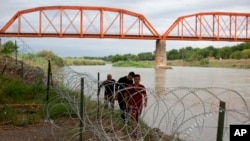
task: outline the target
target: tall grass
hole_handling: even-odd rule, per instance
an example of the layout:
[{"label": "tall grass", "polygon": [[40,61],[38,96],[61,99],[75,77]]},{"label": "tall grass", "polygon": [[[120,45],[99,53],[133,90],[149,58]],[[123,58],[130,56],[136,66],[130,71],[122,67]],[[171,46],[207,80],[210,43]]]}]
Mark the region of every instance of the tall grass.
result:
[{"label": "tall grass", "polygon": [[81,58],[65,58],[64,61],[65,65],[70,66],[74,66],[89,65],[105,65],[105,61],[101,60],[93,60]]},{"label": "tall grass", "polygon": [[45,50],[41,51],[37,53],[24,53],[19,55],[19,57],[23,62],[32,66],[43,68],[46,68],[47,66],[48,60],[50,60],[53,65],[52,67],[55,69],[56,69],[60,67],[64,66],[64,63],[62,58],[56,55],[52,52],[50,51]]},{"label": "tall grass", "polygon": [[[41,104],[39,99],[41,98],[42,87],[38,84],[34,84],[30,85],[24,83],[20,80],[16,78],[8,76],[1,76],[0,79],[0,124],[9,124],[21,126],[24,126],[35,123],[37,121],[42,118],[41,110],[43,109],[37,107],[37,105]],[[36,105],[35,107],[30,105]]]},{"label": "tall grass", "polygon": [[1,76],[0,79],[0,103],[9,103],[7,104],[14,103],[27,103],[25,102],[30,101],[34,102],[34,98],[35,100],[38,96],[38,93],[36,92],[40,91],[40,86],[38,86],[35,84],[31,85],[33,84],[28,85],[23,83],[21,80],[8,76]]}]

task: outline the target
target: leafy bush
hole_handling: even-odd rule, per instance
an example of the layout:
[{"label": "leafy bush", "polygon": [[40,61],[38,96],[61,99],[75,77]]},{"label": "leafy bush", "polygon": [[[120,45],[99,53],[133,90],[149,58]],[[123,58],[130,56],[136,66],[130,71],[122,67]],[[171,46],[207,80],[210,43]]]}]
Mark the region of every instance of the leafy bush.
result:
[{"label": "leafy bush", "polygon": [[0,51],[1,53],[7,56],[8,56],[13,53],[17,51],[18,47],[19,46],[15,45],[16,44],[12,42],[14,41],[7,41],[7,42],[3,44],[3,47]]},{"label": "leafy bush", "polygon": [[209,60],[207,59],[201,59],[200,61],[200,65],[205,66],[203,65],[208,65],[209,64]]},{"label": "leafy bush", "polygon": [[50,60],[56,65],[60,67],[64,66],[64,62],[62,58],[56,55],[51,51],[45,50],[39,52],[38,51],[37,56],[45,59],[46,60]]},{"label": "leafy bush", "polygon": [[42,86],[38,86],[41,84],[32,84],[28,85],[21,82],[21,80],[9,77],[2,76],[1,78],[0,76],[0,90],[1,88],[0,95],[0,103],[23,103],[27,101],[31,101],[36,100],[37,96],[37,91],[40,91],[42,88]]}]

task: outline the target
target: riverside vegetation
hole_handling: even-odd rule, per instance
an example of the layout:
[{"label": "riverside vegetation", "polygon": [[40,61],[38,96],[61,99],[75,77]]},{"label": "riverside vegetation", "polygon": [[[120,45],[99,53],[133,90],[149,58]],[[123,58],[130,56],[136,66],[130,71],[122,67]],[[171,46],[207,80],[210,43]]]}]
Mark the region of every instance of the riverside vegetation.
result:
[{"label": "riverside vegetation", "polygon": [[[9,138],[14,137],[19,140],[35,139],[38,140],[50,140],[46,134],[38,133],[36,129],[40,129],[41,125],[47,117],[48,113],[51,119],[57,119],[55,124],[66,123],[62,120],[70,118],[77,118],[77,111],[74,111],[66,100],[58,97],[57,90],[52,87],[49,94],[49,101],[46,100],[46,75],[48,60],[50,60],[52,65],[52,72],[65,65],[63,59],[54,54],[53,52],[44,50],[35,54],[30,53],[21,55],[16,58],[11,54],[0,53],[0,66],[1,70],[0,81],[0,128],[1,132],[0,135],[2,140],[9,140]],[[157,140],[157,136],[161,135],[163,140],[167,141],[172,138],[160,132],[156,132],[145,124],[143,121],[140,121],[142,128],[149,129],[145,136],[145,140],[151,141],[152,140]],[[96,111],[97,103],[87,98],[86,103],[87,101],[86,113],[91,117],[95,117]],[[63,133],[57,133],[54,130],[54,138],[62,139],[62,136],[67,136],[63,139],[69,139],[72,135],[77,134],[65,130]],[[79,96],[79,92],[69,90],[63,86],[59,85],[59,89],[67,92],[69,96]],[[112,128],[119,130],[124,130],[122,121],[120,121]],[[89,138],[90,139],[94,137],[96,133],[88,132],[84,133],[85,139]],[[107,123],[110,121],[110,115],[103,115],[101,120]],[[112,117],[114,121],[120,117],[119,111],[116,111]],[[51,130],[50,127],[44,124],[43,127],[47,132]],[[25,129],[30,129],[34,130],[33,135],[29,132],[25,132]],[[72,124],[66,126],[72,126],[79,129],[79,125],[70,123]],[[11,131],[11,135],[9,136],[5,134],[9,131]],[[36,135],[35,134],[39,134],[38,137],[30,138]],[[47,109],[52,109],[50,114]],[[124,136],[126,136],[126,131],[124,131]],[[96,118],[91,119],[95,122]],[[13,126],[17,127],[19,128],[13,128]],[[3,129],[9,129],[7,130],[1,130]],[[73,132],[79,132],[78,130]]]},{"label": "riverside vegetation", "polygon": [[[189,46],[179,49],[174,49],[170,50],[166,53],[167,59],[167,66],[186,66],[205,67],[209,67],[232,68],[237,68],[250,69],[250,43],[242,43],[232,46],[226,46],[221,48],[217,48],[210,46],[203,48],[194,48]],[[136,55],[134,54],[126,54],[122,55],[118,54],[104,57],[83,57],[89,59],[99,59],[103,60],[107,62],[111,62],[114,67],[131,67],[150,68],[154,68],[154,53],[150,52],[144,52]]]},{"label": "riverside vegetation", "polygon": [[[65,65],[103,65],[107,62],[112,62],[113,66],[140,67],[152,68],[154,66],[153,53],[148,52],[135,55],[130,54],[109,56],[100,58],[100,57],[63,58],[59,57],[50,51],[44,50],[35,54],[34,53],[18,54],[17,58],[15,58],[15,51],[19,48],[12,43],[14,42],[6,42],[0,52],[0,104],[0,127],[13,125],[25,127],[30,125],[34,126],[44,120],[46,116],[46,82],[45,82],[47,67],[47,61],[50,60],[52,65],[52,71],[55,71],[59,68]],[[203,49],[195,49],[191,47],[187,47],[179,50],[171,50],[167,53],[168,61],[167,65],[174,66],[192,66],[236,68],[250,68],[250,43],[243,43],[232,47],[226,47],[219,49],[210,46]],[[66,101],[58,100],[52,102],[53,108],[53,114],[51,114],[52,118],[59,118],[66,113],[71,117],[75,117],[76,113],[72,110],[69,110],[70,107]],[[88,112],[93,114],[97,112],[92,110],[96,108],[96,103],[89,100]],[[52,89],[50,93],[50,98],[52,99],[58,96],[56,92]],[[152,133],[148,134],[146,140],[150,140],[155,139],[152,129]],[[27,73],[23,75],[21,66],[22,62]],[[70,91],[71,95],[76,95],[76,92]],[[170,137],[166,136],[163,138],[168,141]],[[118,118],[119,114],[117,114],[112,118]],[[141,121],[145,128],[149,128],[145,124]],[[121,128],[119,124],[114,128]],[[103,117],[108,120],[108,115]],[[95,133],[90,133],[89,136],[93,135]],[[62,89],[66,89],[63,86]]]}]

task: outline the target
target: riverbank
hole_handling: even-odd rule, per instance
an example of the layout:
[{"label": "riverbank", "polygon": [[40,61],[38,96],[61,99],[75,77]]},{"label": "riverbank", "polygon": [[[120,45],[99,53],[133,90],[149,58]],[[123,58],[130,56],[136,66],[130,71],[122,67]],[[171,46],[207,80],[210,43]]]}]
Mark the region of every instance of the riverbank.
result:
[{"label": "riverbank", "polygon": [[[70,140],[75,139],[76,141],[79,137],[74,134],[78,134],[79,130],[78,131],[80,120],[76,112],[74,107],[76,103],[71,103],[70,99],[79,99],[77,92],[66,89],[62,87],[58,87],[57,83],[53,83],[53,86],[50,87],[49,96],[49,101],[46,101],[45,94],[46,87],[43,83],[39,83],[39,86],[34,80],[43,80],[45,76],[39,73],[35,73],[37,69],[36,67],[32,67],[26,64],[20,65],[21,61],[16,64],[15,60],[11,59],[2,62],[0,57],[0,68],[2,68],[0,78],[0,96],[1,100],[0,111],[0,135],[2,140],[18,140],[22,141],[31,140],[35,140],[39,141],[46,140]],[[84,125],[84,132],[83,130],[84,139],[91,140],[100,140],[101,136],[96,136],[96,134],[106,134],[105,138],[112,138],[123,141],[127,140],[127,138],[131,138],[131,140],[137,140],[131,137],[132,131],[129,126],[123,124],[120,118],[120,111],[118,110],[112,113],[107,109],[99,108],[102,113],[98,121],[96,117],[97,109],[97,102],[87,98],[84,102],[87,105],[84,110],[85,111],[84,115],[87,115]],[[148,127],[142,120],[140,126],[141,131],[138,131],[139,137],[143,137],[145,141],[162,140],[170,141],[171,137],[166,135],[157,128]],[[25,77],[21,74],[30,74],[29,77]],[[67,98],[61,96],[65,93],[67,94]],[[20,66],[24,66],[24,69],[20,71]],[[99,107],[104,107],[101,103]],[[48,115],[50,120],[46,120]],[[38,69],[39,71],[43,72],[42,69]]]},{"label": "riverbank", "polygon": [[[188,62],[183,60],[167,60],[167,66],[180,66],[199,67],[205,67],[222,68],[232,68],[249,69],[250,67],[250,59],[238,59],[240,60],[234,59],[225,59],[221,60],[215,59],[207,59],[205,60]],[[154,61],[120,61],[112,64],[112,66],[117,67],[127,67],[144,68],[154,68]]]},{"label": "riverbank", "polygon": [[203,63],[200,61],[187,62],[182,60],[167,60],[167,64],[170,66],[189,66],[194,67],[192,66],[199,67],[206,67],[223,68],[234,68],[249,69],[250,67],[250,59],[238,59],[240,60],[234,59],[225,59],[221,60],[215,59],[207,59],[205,63]]}]

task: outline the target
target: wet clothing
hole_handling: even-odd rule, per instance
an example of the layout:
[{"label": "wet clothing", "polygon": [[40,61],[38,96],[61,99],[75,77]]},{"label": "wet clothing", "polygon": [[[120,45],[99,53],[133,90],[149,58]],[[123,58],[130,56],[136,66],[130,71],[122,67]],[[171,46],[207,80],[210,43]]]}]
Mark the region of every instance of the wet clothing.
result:
[{"label": "wet clothing", "polygon": [[124,95],[126,88],[127,87],[132,84],[133,84],[133,80],[129,80],[128,81],[127,76],[123,76],[125,77],[122,77],[119,79],[117,84],[118,90],[119,93],[117,94],[119,94],[118,99],[123,99],[124,97]]},{"label": "wet clothing", "polygon": [[126,90],[128,95],[127,102],[129,109],[130,112],[135,113],[135,111],[138,115],[137,114],[137,119],[138,121],[138,116],[140,116],[140,115],[142,111],[143,105],[143,101],[146,96],[147,96],[146,91],[144,85],[138,84],[140,85],[131,84],[133,85],[129,85]]},{"label": "wet clothing", "polygon": [[125,77],[121,77],[118,81],[117,85],[118,91],[117,89],[118,93],[118,98],[117,98],[121,112],[121,118],[125,121],[127,116],[126,113],[127,115],[127,111],[126,102],[124,100],[125,97],[124,96],[126,89],[129,85],[133,84],[133,80],[129,80],[128,81],[127,76],[123,76]]},{"label": "wet clothing", "polygon": [[110,95],[108,96],[113,95],[114,95],[115,89],[115,87],[116,81],[113,79],[109,80],[106,80],[100,84],[100,87],[105,86],[105,90],[104,95]]},{"label": "wet clothing", "polygon": [[111,109],[114,110],[114,96],[116,85],[116,81],[113,79],[109,80],[106,80],[100,84],[100,87],[104,86],[105,87],[104,98],[104,106],[107,107],[108,107],[109,103],[111,104]]}]

